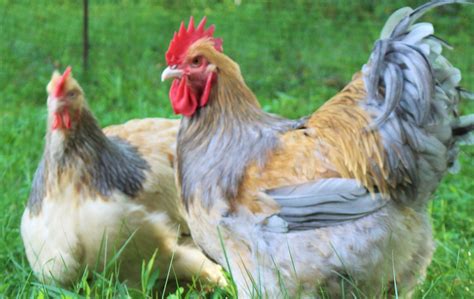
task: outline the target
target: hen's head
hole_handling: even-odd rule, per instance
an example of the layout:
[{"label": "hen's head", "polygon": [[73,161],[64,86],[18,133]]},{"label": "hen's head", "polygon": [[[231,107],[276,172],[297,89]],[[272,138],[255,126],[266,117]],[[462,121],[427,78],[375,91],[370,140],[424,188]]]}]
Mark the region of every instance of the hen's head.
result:
[{"label": "hen's head", "polygon": [[51,130],[69,130],[74,126],[74,122],[78,120],[81,109],[85,106],[84,94],[81,88],[77,82],[72,76],[71,71],[71,67],[68,67],[62,75],[57,71],[53,72],[52,77],[47,86],[48,100],[48,106],[49,116],[51,119]]},{"label": "hen's head", "polygon": [[206,18],[204,17],[195,29],[193,17],[191,17],[189,22],[188,29],[182,22],[179,31],[175,33],[173,38],[166,53],[166,59],[168,67],[162,72],[162,81],[172,78],[174,79],[169,93],[172,106],[176,114],[181,114],[187,116],[192,116],[198,108],[206,105],[213,85],[217,79],[217,75],[221,67],[228,63],[228,58],[222,54],[223,48],[221,39],[212,37],[215,29],[213,25],[205,29]]}]

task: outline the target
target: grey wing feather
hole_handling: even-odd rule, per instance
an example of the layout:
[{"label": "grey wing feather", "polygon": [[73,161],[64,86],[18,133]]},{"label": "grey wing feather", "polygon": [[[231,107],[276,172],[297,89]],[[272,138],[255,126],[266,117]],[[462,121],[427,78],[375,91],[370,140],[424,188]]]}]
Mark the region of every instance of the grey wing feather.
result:
[{"label": "grey wing feather", "polygon": [[35,172],[30,193],[27,206],[32,214],[37,215],[41,211],[42,201],[46,194],[46,190],[45,179],[46,173],[45,160],[43,156]]},{"label": "grey wing feather", "polygon": [[279,213],[268,218],[264,221],[265,229],[277,232],[283,232],[291,230],[297,230],[312,229],[340,224],[349,221],[355,220],[373,213],[386,205],[387,200],[383,198],[381,194],[371,194],[354,179],[331,178],[290,186],[275,189],[267,190],[266,194],[277,202],[281,208]]}]

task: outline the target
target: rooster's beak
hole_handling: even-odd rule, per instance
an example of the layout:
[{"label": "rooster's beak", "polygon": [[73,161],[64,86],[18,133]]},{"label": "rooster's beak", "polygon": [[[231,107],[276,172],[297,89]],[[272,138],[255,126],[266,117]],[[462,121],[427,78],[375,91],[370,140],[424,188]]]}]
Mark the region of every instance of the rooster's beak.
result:
[{"label": "rooster's beak", "polygon": [[174,66],[170,67],[168,67],[163,71],[161,76],[161,80],[164,81],[167,79],[174,78],[179,78],[183,75],[183,71],[178,69]]}]

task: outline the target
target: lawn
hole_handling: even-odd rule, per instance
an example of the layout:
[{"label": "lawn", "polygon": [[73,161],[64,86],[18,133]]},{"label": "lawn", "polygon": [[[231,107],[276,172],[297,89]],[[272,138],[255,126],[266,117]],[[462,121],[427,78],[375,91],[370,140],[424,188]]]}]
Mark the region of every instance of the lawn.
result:
[{"label": "lawn", "polygon": [[[198,19],[207,14],[209,22],[216,24],[216,36],[223,37],[225,52],[240,64],[244,76],[266,110],[289,117],[296,117],[310,113],[339,90],[367,60],[372,46],[389,14],[408,3],[415,6],[425,1],[359,1],[298,1],[163,0],[159,1],[107,0],[90,1],[90,59],[87,71],[82,67],[82,1],[16,1],[0,0],[0,170],[0,268],[4,269],[0,279],[0,297],[45,297],[79,292],[80,296],[113,297],[119,296],[148,297],[147,290],[133,290],[105,276],[91,283],[82,280],[70,293],[64,290],[41,285],[33,277],[24,253],[19,233],[20,218],[27,199],[33,174],[42,153],[46,116],[46,85],[53,69],[73,65],[73,71],[87,94],[90,106],[103,126],[122,122],[134,118],[155,117],[173,117],[167,96],[169,83],[160,83],[160,74],[164,67],[164,55],[173,32],[178,28],[179,22],[193,15]],[[474,150],[464,147],[460,153],[461,173],[446,176],[430,204],[437,249],[426,280],[417,290],[415,298],[474,298],[474,261],[473,256],[474,216]],[[434,23],[438,35],[456,47],[447,56],[463,73],[463,87],[474,90],[474,6],[453,6],[434,10],[424,19]],[[474,113],[474,103],[461,105],[461,113]],[[196,297],[200,293],[192,287],[181,296]],[[224,294],[224,290],[218,290],[214,297]]]}]

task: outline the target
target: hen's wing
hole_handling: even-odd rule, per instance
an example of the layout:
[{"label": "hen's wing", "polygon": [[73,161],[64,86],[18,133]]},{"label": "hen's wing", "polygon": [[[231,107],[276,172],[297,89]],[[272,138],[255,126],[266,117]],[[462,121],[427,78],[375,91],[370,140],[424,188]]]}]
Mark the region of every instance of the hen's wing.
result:
[{"label": "hen's wing", "polygon": [[123,124],[111,126],[104,128],[104,133],[112,140],[117,137],[130,143],[136,150],[142,158],[146,160],[150,167],[146,177],[146,181],[144,185],[144,191],[137,200],[154,210],[159,211],[166,211],[172,220],[180,224],[182,232],[187,232],[188,230],[179,201],[175,184],[174,171],[174,163],[176,147],[176,139],[180,121],[176,120],[156,118],[148,118],[131,120]]}]

